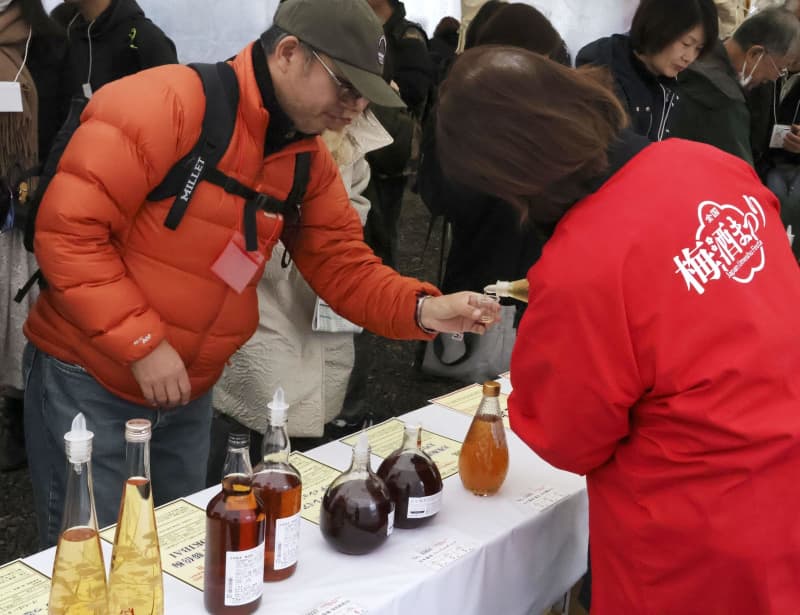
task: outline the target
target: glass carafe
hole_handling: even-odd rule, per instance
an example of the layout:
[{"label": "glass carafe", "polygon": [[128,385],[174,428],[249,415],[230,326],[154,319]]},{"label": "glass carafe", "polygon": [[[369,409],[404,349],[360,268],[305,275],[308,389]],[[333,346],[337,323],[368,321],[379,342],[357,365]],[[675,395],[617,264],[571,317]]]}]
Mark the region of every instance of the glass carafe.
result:
[{"label": "glass carafe", "polygon": [[376,474],[384,480],[395,505],[395,526],[406,529],[415,528],[425,523],[438,513],[441,507],[443,484],[439,470],[435,463],[421,448],[421,427],[417,425],[406,425],[402,446],[387,457],[380,466]]},{"label": "glass carafe", "polygon": [[67,477],[65,505],[62,521],[62,527],[55,556],[48,610],[49,615],[107,615],[108,605],[105,569],[98,531],[92,484],[91,457],[93,433],[87,430],[83,414],[78,414],[73,421],[70,431],[64,436],[67,459]]},{"label": "glass carafe", "polygon": [[163,615],[163,584],[159,544],[157,532],[150,476],[150,454],[151,422],[145,419],[133,419],[126,422],[125,434],[127,479],[124,485],[113,546],[111,568],[109,578],[110,615]]},{"label": "glass carafe", "polygon": [[343,553],[358,555],[370,552],[382,545],[393,531],[394,507],[386,485],[370,468],[370,449],[366,435],[363,431],[354,449],[350,468],[335,479],[328,488],[323,498],[320,521],[320,527],[323,535],[329,544]]},{"label": "glass carafe", "polygon": [[488,381],[483,384],[483,397],[473,419],[461,449],[459,459],[459,472],[463,486],[477,495],[483,496],[492,495],[498,491],[505,479],[508,470],[509,458],[504,425],[499,403],[500,387],[498,382]]}]

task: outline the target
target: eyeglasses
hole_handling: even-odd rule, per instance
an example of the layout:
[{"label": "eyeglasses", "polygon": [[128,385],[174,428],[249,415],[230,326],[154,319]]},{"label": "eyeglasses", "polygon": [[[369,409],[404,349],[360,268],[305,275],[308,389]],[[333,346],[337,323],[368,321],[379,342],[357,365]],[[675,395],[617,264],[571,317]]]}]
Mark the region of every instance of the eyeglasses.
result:
[{"label": "eyeglasses", "polygon": [[323,67],[337,86],[339,98],[344,101],[353,103],[355,102],[364,97],[355,87],[352,83],[343,80],[336,75],[333,71],[322,59],[317,53],[316,51],[312,50],[313,55]]},{"label": "eyeglasses", "polygon": [[765,55],[768,57],[774,68],[778,76],[776,77],[782,79],[788,76],[788,67],[779,68],[769,52],[765,50]]}]

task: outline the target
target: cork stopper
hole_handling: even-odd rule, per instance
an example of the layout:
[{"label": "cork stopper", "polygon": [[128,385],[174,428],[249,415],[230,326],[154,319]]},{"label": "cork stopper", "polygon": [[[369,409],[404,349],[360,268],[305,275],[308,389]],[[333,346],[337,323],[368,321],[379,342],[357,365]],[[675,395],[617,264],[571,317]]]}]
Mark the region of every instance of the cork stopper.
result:
[{"label": "cork stopper", "polygon": [[499,397],[500,393],[500,384],[495,381],[486,381],[483,385],[483,396],[490,397]]}]

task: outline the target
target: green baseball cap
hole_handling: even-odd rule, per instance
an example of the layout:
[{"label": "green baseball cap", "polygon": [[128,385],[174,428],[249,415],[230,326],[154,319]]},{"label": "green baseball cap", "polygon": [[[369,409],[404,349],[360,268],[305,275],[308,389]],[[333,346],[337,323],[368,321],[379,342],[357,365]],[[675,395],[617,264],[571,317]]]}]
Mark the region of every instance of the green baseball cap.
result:
[{"label": "green baseball cap", "polygon": [[387,107],[405,107],[402,100],[383,78],[383,67],[387,49],[387,44],[382,25],[366,0],[284,0],[279,6],[273,20],[274,24],[316,50],[329,56],[344,77],[370,102]]}]

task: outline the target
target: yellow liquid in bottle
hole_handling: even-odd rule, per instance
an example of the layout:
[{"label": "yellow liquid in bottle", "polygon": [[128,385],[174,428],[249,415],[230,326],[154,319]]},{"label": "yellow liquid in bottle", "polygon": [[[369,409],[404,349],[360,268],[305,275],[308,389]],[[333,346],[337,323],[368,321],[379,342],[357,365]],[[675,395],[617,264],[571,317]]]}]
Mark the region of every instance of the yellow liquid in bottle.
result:
[{"label": "yellow liquid in bottle", "polygon": [[116,530],[109,582],[109,615],[163,615],[163,588],[160,555],[150,483],[145,477],[131,477],[126,482]]},{"label": "yellow liquid in bottle", "polygon": [[105,571],[99,539],[97,531],[88,527],[74,527],[65,531],[61,536],[58,543],[48,608],[49,615],[106,615],[108,611]]}]

